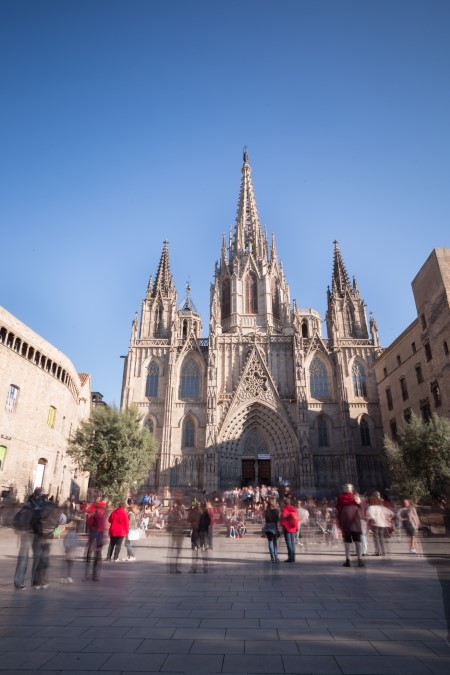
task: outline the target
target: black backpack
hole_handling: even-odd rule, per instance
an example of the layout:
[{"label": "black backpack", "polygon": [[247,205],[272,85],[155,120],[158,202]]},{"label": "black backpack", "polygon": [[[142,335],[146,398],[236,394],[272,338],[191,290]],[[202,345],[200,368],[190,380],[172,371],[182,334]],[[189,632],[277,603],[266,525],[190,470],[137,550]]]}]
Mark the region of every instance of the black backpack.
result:
[{"label": "black backpack", "polygon": [[24,532],[31,530],[31,522],[33,515],[33,509],[29,505],[25,504],[15,515],[13,519],[13,527],[18,531]]}]

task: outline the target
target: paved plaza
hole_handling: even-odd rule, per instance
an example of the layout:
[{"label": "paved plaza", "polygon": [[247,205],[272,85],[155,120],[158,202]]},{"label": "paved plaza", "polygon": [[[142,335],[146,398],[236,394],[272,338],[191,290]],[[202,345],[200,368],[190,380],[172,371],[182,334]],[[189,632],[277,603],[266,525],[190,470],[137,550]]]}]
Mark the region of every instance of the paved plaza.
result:
[{"label": "paved plaza", "polygon": [[217,536],[207,559],[200,561],[196,574],[190,573],[191,554],[189,539],[185,538],[180,575],[167,573],[167,535],[156,534],[138,543],[136,562],[103,563],[100,581],[82,582],[83,563],[76,560],[73,585],[61,584],[63,562],[61,541],[52,542],[51,576],[49,589],[16,591],[12,584],[17,552],[17,537],[9,528],[0,528],[0,673],[42,673],[66,675],[97,672],[106,675],[124,675],[138,672],[174,674],[189,673],[254,673],[369,674],[448,675],[450,671],[450,649],[448,640],[449,602],[449,540],[442,538],[423,540],[423,558],[409,554],[406,540],[392,542],[388,558],[366,557],[366,567],[343,568],[343,545],[312,544],[298,555],[296,564],[272,564],[269,560],[266,541],[254,533],[240,540]]}]

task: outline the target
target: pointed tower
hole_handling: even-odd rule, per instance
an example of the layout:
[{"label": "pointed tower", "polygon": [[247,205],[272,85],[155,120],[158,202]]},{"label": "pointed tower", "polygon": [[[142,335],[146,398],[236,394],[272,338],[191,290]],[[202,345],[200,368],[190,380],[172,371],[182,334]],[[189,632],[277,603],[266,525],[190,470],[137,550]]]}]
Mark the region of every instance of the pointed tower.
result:
[{"label": "pointed tower", "polygon": [[353,284],[350,283],[349,278],[338,243],[335,240],[331,291],[328,287],[327,299],[328,303],[326,317],[327,329],[329,338],[336,344],[340,338],[368,339],[369,335],[364,301],[360,297],[356,279],[353,277]]},{"label": "pointed tower", "polygon": [[274,238],[269,252],[267,232],[263,233],[259,219],[247,151],[245,149],[243,157],[242,175],[240,188],[234,237],[230,239],[228,252],[223,237],[220,261],[216,265],[215,282],[212,286],[211,317],[212,325],[217,326],[218,331],[223,333],[264,334],[268,332],[285,333],[292,330],[290,320],[290,298],[289,289],[283,274],[281,264],[278,260]]},{"label": "pointed tower", "polygon": [[182,303],[178,312],[179,322],[178,320],[179,332],[178,337],[183,340],[187,340],[191,334],[198,338],[201,336],[202,327],[200,315],[197,310],[191,296],[191,288],[189,282],[186,285],[186,296]]},{"label": "pointed tower", "polygon": [[151,276],[147,289],[146,296],[142,304],[140,333],[139,338],[170,338],[172,323],[176,313],[177,296],[170,269],[168,242],[166,239],[163,243],[163,248],[154,283]]}]

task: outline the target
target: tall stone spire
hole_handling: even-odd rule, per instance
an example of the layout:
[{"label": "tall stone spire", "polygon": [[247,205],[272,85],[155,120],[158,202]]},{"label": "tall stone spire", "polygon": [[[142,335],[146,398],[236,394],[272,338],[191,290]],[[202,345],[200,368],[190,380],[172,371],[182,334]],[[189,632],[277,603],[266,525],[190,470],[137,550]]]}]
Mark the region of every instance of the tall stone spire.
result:
[{"label": "tall stone spire", "polygon": [[158,292],[163,296],[168,296],[173,289],[173,280],[170,271],[170,267],[168,245],[168,241],[164,239],[163,248],[152,292],[152,297],[156,297]]},{"label": "tall stone spire", "polygon": [[341,253],[338,242],[335,239],[334,244],[334,252],[333,271],[332,280],[333,292],[337,292],[342,297],[346,290],[351,290],[349,279],[347,272]]},{"label": "tall stone spire", "polygon": [[242,178],[237,213],[234,248],[235,253],[241,252],[243,253],[252,252],[256,257],[261,257],[263,253],[263,245],[262,232],[256,205],[254,190],[251,177],[251,170],[248,160],[248,154],[245,148],[243,156]]}]

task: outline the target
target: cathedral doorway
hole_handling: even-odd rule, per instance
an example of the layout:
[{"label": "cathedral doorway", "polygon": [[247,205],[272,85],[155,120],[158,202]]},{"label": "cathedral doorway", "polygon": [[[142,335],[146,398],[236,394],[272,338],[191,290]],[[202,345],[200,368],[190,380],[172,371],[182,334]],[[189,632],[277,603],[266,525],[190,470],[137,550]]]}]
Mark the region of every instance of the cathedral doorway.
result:
[{"label": "cathedral doorway", "polygon": [[243,486],[260,484],[271,485],[271,466],[270,459],[248,459],[242,459],[242,477],[241,482]]},{"label": "cathedral doorway", "polygon": [[256,480],[256,459],[242,459],[242,485],[244,486],[253,485]]}]

